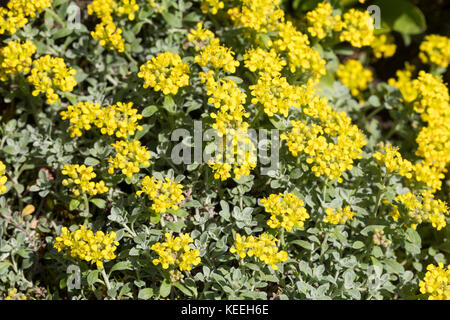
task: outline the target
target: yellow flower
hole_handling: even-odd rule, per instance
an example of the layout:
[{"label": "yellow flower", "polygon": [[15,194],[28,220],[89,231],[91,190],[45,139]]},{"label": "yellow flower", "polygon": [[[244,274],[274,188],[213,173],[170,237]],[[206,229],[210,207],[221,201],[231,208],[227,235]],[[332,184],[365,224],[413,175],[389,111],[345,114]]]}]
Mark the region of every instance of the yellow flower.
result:
[{"label": "yellow flower", "polygon": [[23,71],[24,75],[29,73],[32,63],[32,56],[36,51],[36,46],[30,41],[26,41],[22,43],[18,40],[12,40],[5,45],[0,51],[0,80],[5,81],[9,75],[13,75]]},{"label": "yellow flower", "polygon": [[119,16],[123,15],[127,15],[129,20],[132,21],[135,19],[135,12],[139,10],[139,6],[136,2],[136,0],[120,0],[120,4],[117,9],[117,13]]},{"label": "yellow flower", "polygon": [[5,193],[7,189],[6,185],[5,185],[7,181],[7,178],[5,174],[6,167],[2,161],[0,161],[0,194]]},{"label": "yellow flower", "polygon": [[241,177],[250,175],[250,171],[256,167],[256,148],[246,131],[242,129],[229,129],[226,134],[223,135],[223,142],[222,149],[217,151],[216,157],[210,160],[208,164],[214,172],[214,178],[223,181],[231,177],[231,172],[234,172],[234,179],[240,179]]},{"label": "yellow flower", "polygon": [[236,67],[238,67],[240,63],[234,59],[234,52],[230,49],[220,45],[216,43],[213,43],[202,50],[199,55],[195,56],[195,62],[204,67],[211,67],[217,70],[223,69],[225,72],[234,73],[236,72]]},{"label": "yellow flower", "polygon": [[388,247],[391,243],[392,245],[392,241],[387,239],[385,235],[383,230],[380,230],[376,228],[375,230],[374,228],[374,233],[372,238],[374,243],[381,246],[386,247]]},{"label": "yellow flower", "polygon": [[318,79],[327,73],[325,67],[326,61],[322,59],[318,51],[311,47],[307,36],[296,29],[292,22],[288,21],[289,22],[278,23],[275,30],[278,31],[278,36],[273,42],[273,47],[280,53],[286,54],[289,65],[289,70],[293,73],[299,70],[315,79]]},{"label": "yellow flower", "polygon": [[103,21],[112,21],[112,16],[117,6],[117,4],[115,0],[93,0],[87,7],[89,16],[94,14]]},{"label": "yellow flower", "polygon": [[364,68],[360,61],[356,60],[347,60],[344,64],[340,64],[336,73],[341,82],[345,85],[350,89],[352,95],[356,97],[360,96],[362,92],[368,88],[368,84],[373,80],[373,75],[371,71]]},{"label": "yellow flower", "polygon": [[280,241],[268,233],[264,233],[256,237],[252,236],[241,236],[240,234],[236,234],[234,246],[230,248],[230,252],[238,254],[241,259],[243,259],[247,256],[252,258],[254,256],[266,264],[270,266],[275,270],[278,270],[278,266],[275,264],[279,263],[284,262],[288,260],[288,256],[287,252],[283,250],[279,251],[276,243]]},{"label": "yellow flower", "polygon": [[12,35],[27,24],[29,20],[28,21],[27,17],[34,18],[37,14],[41,13],[44,9],[51,6],[52,0],[37,0],[33,1],[25,0],[9,0],[7,4],[7,8],[3,7],[0,8],[0,34],[4,34],[6,32]]},{"label": "yellow flower", "polygon": [[107,192],[109,189],[105,185],[104,181],[95,182],[90,181],[97,176],[93,170],[93,166],[88,166],[75,164],[73,165],[64,165],[62,172],[62,174],[70,177],[61,181],[64,186],[71,186],[71,190],[73,194],[73,196],[78,197],[80,194],[85,193],[92,195],[101,194]]},{"label": "yellow flower", "polygon": [[115,148],[116,153],[115,157],[110,157],[108,161],[109,161],[110,165],[108,171],[109,174],[113,174],[115,169],[120,169],[122,173],[128,177],[130,177],[134,174],[139,172],[140,167],[148,167],[150,164],[149,160],[150,158],[150,153],[145,146],[141,146],[140,142],[137,140],[125,141],[121,140],[111,145]]},{"label": "yellow flower", "polygon": [[190,43],[194,44],[195,50],[199,51],[210,45],[218,45],[219,43],[219,39],[217,39],[212,31],[203,28],[203,24],[200,22],[196,24],[196,29],[191,29],[188,35],[187,34],[187,39]]},{"label": "yellow flower", "polygon": [[427,267],[427,271],[423,280],[419,282],[420,292],[428,295],[428,300],[450,300],[450,267],[445,268],[443,263],[439,262],[437,266],[430,264]]},{"label": "yellow flower", "polygon": [[41,93],[46,93],[47,101],[48,104],[52,104],[58,101],[59,97],[55,90],[58,89],[64,92],[71,92],[77,83],[73,76],[76,74],[76,70],[67,66],[62,58],[46,55],[41,57],[33,62],[33,67],[31,70],[31,75],[26,79],[35,87],[32,93],[33,96],[37,96]]},{"label": "yellow flower", "polygon": [[244,59],[244,66],[252,72],[263,71],[269,74],[274,76],[280,72],[287,63],[284,59],[280,57],[274,49],[269,50],[271,51],[266,51],[260,48],[247,50],[243,57]]},{"label": "yellow flower", "polygon": [[105,233],[101,231],[94,232],[81,225],[78,230],[71,232],[65,227],[62,228],[62,232],[60,236],[56,237],[54,246],[59,252],[67,248],[71,256],[96,264],[99,269],[103,267],[103,261],[108,260],[113,260],[117,257],[114,253],[120,243],[114,239],[116,239],[116,232]]},{"label": "yellow flower", "polygon": [[433,64],[439,67],[443,68],[447,68],[450,62],[450,38],[443,36],[431,34],[426,36],[423,42],[421,43],[419,56],[423,63],[429,64]]},{"label": "yellow flower", "polygon": [[124,47],[124,40],[122,37],[122,28],[116,27],[112,20],[106,20],[96,25],[95,31],[91,32],[93,39],[99,41],[100,45],[110,50],[114,50],[115,49],[119,52],[124,52],[125,48]]},{"label": "yellow flower", "polygon": [[8,296],[3,300],[27,300],[27,296],[25,294],[18,292],[16,288],[14,288],[8,291]]},{"label": "yellow flower", "polygon": [[351,210],[350,206],[346,206],[345,208],[340,207],[336,209],[334,208],[328,207],[325,212],[327,216],[322,220],[325,222],[330,223],[335,225],[340,224],[345,224],[347,220],[352,220],[355,213],[351,211]]},{"label": "yellow flower", "polygon": [[[414,229],[420,224],[424,222],[430,222],[434,228],[439,231],[447,225],[445,216],[450,215],[446,203],[438,199],[434,199],[433,193],[429,190],[423,192],[418,196],[411,192],[405,194],[397,195],[395,200],[404,207],[408,218],[412,220],[411,225]],[[399,218],[401,213],[398,206],[394,204],[394,213],[391,214],[396,221]]]},{"label": "yellow flower", "polygon": [[353,46],[359,48],[365,46],[370,46],[375,39],[374,34],[374,27],[373,20],[370,15],[368,11],[359,11],[352,8],[347,12],[343,16],[343,29],[340,35],[340,41],[343,42],[348,41]]},{"label": "yellow flower", "polygon": [[118,102],[115,104],[99,110],[95,124],[100,130],[102,134],[114,135],[118,138],[126,138],[134,135],[138,131],[142,130],[142,126],[138,125],[137,121],[142,119],[143,115],[139,114],[137,109],[133,108],[133,102],[126,103]]},{"label": "yellow flower", "polygon": [[303,153],[307,155],[306,162],[312,166],[311,169],[317,177],[324,175],[341,183],[343,180],[341,176],[344,171],[352,169],[354,160],[361,158],[362,148],[366,143],[364,136],[357,126],[351,124],[351,120],[345,112],[337,112],[329,105],[327,98],[320,98],[316,96],[303,111],[308,117],[320,120],[321,125],[313,123],[309,126],[307,120],[290,121],[293,127],[287,134],[283,133],[280,138],[286,141],[291,154],[296,157]]},{"label": "yellow flower", "polygon": [[214,15],[217,14],[218,10],[224,8],[224,3],[223,1],[215,0],[203,0],[201,5],[201,9],[203,13],[207,13],[210,12]]},{"label": "yellow flower", "polygon": [[440,190],[442,185],[442,181],[445,177],[446,169],[438,167],[431,163],[427,161],[423,161],[418,163],[414,164],[414,178],[418,183],[422,182],[429,188],[433,191]]},{"label": "yellow flower", "polygon": [[264,110],[267,115],[271,117],[276,113],[281,114],[288,118],[289,109],[292,107],[297,109],[304,105],[308,104],[312,99],[315,89],[315,85],[313,80],[309,80],[306,85],[298,86],[290,85],[285,77],[281,76],[279,73],[271,74],[267,72],[261,72],[257,82],[257,84],[249,86],[249,88],[253,97],[251,101],[254,104],[260,103],[264,106]]},{"label": "yellow flower", "polygon": [[22,11],[15,11],[9,10],[3,7],[0,7],[0,34],[8,33],[12,35],[16,33],[20,29],[24,27],[28,22],[28,20]]},{"label": "yellow flower", "polygon": [[261,202],[264,207],[266,212],[271,213],[271,217],[266,223],[272,228],[283,228],[287,231],[291,231],[294,228],[303,228],[305,220],[309,219],[309,215],[304,207],[304,202],[296,197],[293,193],[280,194],[272,194],[267,198],[261,199]]},{"label": "yellow flower", "polygon": [[70,135],[72,138],[76,136],[82,136],[82,130],[91,130],[92,126],[96,121],[101,113],[101,108],[100,104],[96,103],[86,102],[80,102],[75,105],[69,105],[65,111],[61,111],[60,114],[63,121],[68,119],[71,124],[69,127]]},{"label": "yellow flower", "polygon": [[172,94],[174,95],[178,93],[179,88],[189,85],[189,77],[190,69],[188,65],[182,62],[181,58],[178,54],[174,54],[170,52],[164,52],[153,58],[140,67],[141,72],[138,73],[138,77],[145,79],[144,88],[153,87],[155,91],[161,91],[166,95]]},{"label": "yellow flower", "polygon": [[15,12],[21,12],[26,16],[28,16],[32,18],[36,17],[36,15],[40,13],[46,8],[50,7],[53,0],[35,0],[31,1],[27,0],[9,0],[8,4],[7,5],[8,9]]},{"label": "yellow flower", "polygon": [[450,160],[450,98],[448,90],[441,77],[435,76],[421,70],[417,79],[413,81],[413,85],[418,94],[414,106],[414,110],[421,114],[422,121],[427,122],[427,126],[422,128],[416,140],[418,144],[417,155],[423,157],[426,161],[443,170],[445,169]]},{"label": "yellow flower", "polygon": [[414,165],[410,161],[403,159],[401,155],[398,151],[398,147],[394,147],[390,144],[384,145],[384,143],[380,143],[380,147],[382,150],[382,152],[376,152],[373,156],[377,161],[380,165],[383,164],[385,165],[387,172],[396,172],[407,179],[411,179],[413,176]]},{"label": "yellow flower", "polygon": [[201,261],[199,249],[192,249],[189,244],[193,242],[193,240],[189,234],[181,234],[180,237],[173,237],[170,233],[165,233],[166,241],[162,243],[158,242],[152,245],[151,250],[158,254],[158,258],[153,260],[153,264],[156,265],[161,264],[163,269],[168,269],[169,267],[178,268],[178,270],[171,270],[177,272],[188,271],[192,270],[193,266],[197,266]]},{"label": "yellow flower", "polygon": [[372,48],[374,55],[376,59],[387,58],[391,57],[395,54],[396,50],[396,46],[394,42],[394,37],[390,34],[382,34],[375,36],[375,37],[373,41],[370,45]]},{"label": "yellow flower", "polygon": [[397,80],[394,78],[389,79],[388,82],[389,85],[397,87],[403,96],[403,100],[409,103],[413,101],[417,98],[418,94],[417,90],[414,86],[412,79],[412,74],[415,68],[415,67],[410,64],[406,61],[404,70],[399,70],[396,72]]},{"label": "yellow flower", "polygon": [[147,194],[148,198],[153,201],[151,209],[159,213],[165,213],[169,209],[179,210],[179,206],[185,199],[182,193],[183,186],[175,182],[174,180],[169,178],[165,178],[165,180],[158,180],[153,177],[145,176],[141,183],[142,189],[136,192],[138,196],[143,193]]},{"label": "yellow flower", "polygon": [[266,33],[267,31],[271,29],[284,18],[284,13],[279,6],[280,0],[245,0],[241,2],[241,6],[232,8],[227,11],[228,14],[235,25],[245,28],[250,28],[258,32]]},{"label": "yellow flower", "polygon": [[306,14],[306,18],[308,23],[308,32],[314,37],[321,39],[325,38],[330,32],[335,31],[341,31],[343,26],[340,15],[333,16],[332,13],[333,9],[330,3],[319,3],[315,9],[311,11]]}]

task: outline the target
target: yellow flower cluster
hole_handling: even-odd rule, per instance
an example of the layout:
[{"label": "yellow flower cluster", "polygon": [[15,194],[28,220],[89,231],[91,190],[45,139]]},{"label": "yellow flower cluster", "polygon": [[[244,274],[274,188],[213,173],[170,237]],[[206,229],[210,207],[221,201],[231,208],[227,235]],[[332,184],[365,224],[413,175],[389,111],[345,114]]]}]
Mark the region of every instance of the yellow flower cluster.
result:
[{"label": "yellow flower cluster", "polygon": [[293,73],[299,70],[307,74],[311,75],[314,79],[318,79],[327,73],[325,67],[326,61],[322,59],[318,51],[311,47],[307,36],[296,29],[292,22],[288,21],[287,22],[279,23],[276,27],[276,31],[278,31],[278,36],[273,42],[274,48],[280,53],[284,53],[287,57],[289,64],[289,70]]},{"label": "yellow flower cluster", "polygon": [[[239,130],[230,129],[227,134],[222,136],[222,146],[221,150],[217,150],[217,154],[215,158],[207,162],[214,172],[214,178],[223,181],[231,177],[231,172],[233,172],[235,179],[240,179],[241,177],[250,175],[250,171],[256,167],[257,160],[256,149],[254,145],[246,131],[238,129]],[[214,124],[212,128],[216,128]]]},{"label": "yellow flower cluster", "polygon": [[324,175],[339,182],[343,181],[341,176],[344,171],[352,169],[354,160],[361,158],[362,147],[367,143],[363,135],[357,126],[351,124],[351,120],[345,112],[337,112],[328,104],[328,100],[324,98],[315,97],[303,111],[311,120],[315,119],[320,120],[321,125],[313,123],[309,125],[303,120],[295,121],[291,121],[293,128],[286,134],[280,136],[282,140],[286,140],[290,152],[297,157],[302,151],[308,155],[306,162],[309,164],[314,164],[311,169],[317,177]]},{"label": "yellow flower cluster", "polygon": [[441,169],[431,164],[427,161],[421,161],[414,164],[402,157],[398,150],[398,147],[395,147],[390,144],[385,145],[384,143],[379,143],[381,151],[377,151],[373,156],[377,161],[379,165],[385,165],[387,173],[395,172],[409,180],[413,179],[418,182],[423,183],[434,192],[436,190],[440,190],[442,184],[441,180],[445,177]]},{"label": "yellow flower cluster", "polygon": [[151,209],[158,213],[164,213],[170,208],[175,210],[179,210],[179,204],[183,202],[185,198],[182,192],[183,186],[172,179],[166,177],[165,180],[158,180],[153,177],[145,176],[141,183],[142,187],[142,190],[136,192],[138,196],[143,193],[147,194],[150,200],[154,201],[153,202]]},{"label": "yellow flower cluster", "polygon": [[93,0],[91,4],[88,5],[88,15],[95,15],[104,22],[109,21],[113,22],[113,15],[121,16],[122,15],[127,15],[128,19],[132,21],[135,19],[135,12],[139,11],[139,6],[136,2],[136,0]]},{"label": "yellow flower cluster", "polygon": [[396,71],[397,80],[394,78],[389,79],[388,82],[389,85],[394,86],[399,89],[403,97],[403,100],[408,103],[413,102],[417,98],[418,94],[413,83],[412,77],[415,67],[407,62],[405,64],[405,69]]},{"label": "yellow flower cluster", "polygon": [[340,35],[340,41],[344,42],[347,41],[353,46],[359,48],[365,46],[370,46],[373,42],[375,38],[374,33],[374,27],[373,20],[370,15],[368,11],[360,11],[352,8],[348,12],[344,13],[343,18],[343,29]]},{"label": "yellow flower cluster", "polygon": [[82,135],[82,130],[90,130],[94,124],[100,130],[102,134],[114,135],[119,138],[126,138],[134,135],[138,131],[142,130],[142,126],[138,125],[137,121],[142,119],[142,115],[138,113],[138,110],[133,108],[133,102],[126,103],[118,102],[113,105],[109,105],[103,108],[97,103],[85,102],[79,102],[78,104],[68,106],[67,110],[61,111],[60,114],[63,120],[68,119],[71,124],[68,129],[71,133],[71,137],[80,136]]},{"label": "yellow flower cluster", "polygon": [[125,48],[124,46],[125,44],[124,40],[122,37],[122,28],[116,27],[114,23],[110,20],[107,21],[103,21],[95,26],[95,31],[91,32],[92,39],[99,41],[100,45],[107,48],[111,50],[115,49],[119,52],[124,52]]},{"label": "yellow flower cluster", "polygon": [[251,29],[259,33],[272,33],[276,35],[275,39],[267,41],[267,45],[274,48],[280,54],[285,54],[290,65],[289,70],[293,73],[300,69],[304,74],[309,74],[317,79],[326,73],[325,66],[326,62],[320,56],[319,52],[309,46],[310,42],[307,36],[296,29],[292,22],[285,20],[284,12],[279,7],[280,0],[241,0],[238,6],[228,10],[228,14],[237,26]]},{"label": "yellow flower cluster", "polygon": [[267,72],[261,72],[256,84],[249,86],[249,88],[253,97],[251,101],[254,104],[260,103],[264,106],[264,110],[267,115],[271,117],[276,113],[281,114],[288,118],[289,109],[292,107],[297,109],[304,105],[308,104],[311,100],[315,91],[315,81],[310,78],[306,84],[300,86],[290,85],[285,77],[284,77],[279,73],[272,74]]},{"label": "yellow flower cluster", "polygon": [[384,34],[376,35],[373,41],[370,45],[373,51],[373,53],[376,59],[387,58],[391,57],[395,54],[397,47],[394,41],[394,37],[390,34],[382,33]]},{"label": "yellow flower cluster", "polygon": [[10,0],[7,5],[8,9],[17,12],[21,12],[26,16],[28,16],[32,18],[36,17],[36,15],[40,13],[46,8],[51,6],[52,0],[37,0],[33,1],[25,0]]},{"label": "yellow flower cluster", "polygon": [[113,174],[115,169],[120,169],[122,173],[128,177],[130,177],[134,174],[139,172],[140,167],[148,167],[150,164],[149,160],[150,158],[150,153],[145,146],[141,146],[140,141],[136,140],[127,141],[121,140],[111,145],[115,148],[116,153],[114,158],[110,156],[109,161],[110,165],[108,171],[109,174]]},{"label": "yellow flower cluster", "polygon": [[0,34],[4,34],[6,32],[12,35],[28,23],[28,17],[33,18],[40,13],[46,8],[51,6],[52,0],[36,0],[32,1],[26,0],[9,0],[6,7],[0,7]]},{"label": "yellow flower cluster", "polygon": [[139,114],[137,109],[133,108],[133,102],[126,103],[118,102],[116,104],[107,106],[106,108],[102,108],[95,124],[100,129],[102,134],[114,135],[118,138],[126,138],[129,136],[133,136],[138,131],[142,130],[142,126],[138,125],[137,121],[142,119],[143,115]]},{"label": "yellow flower cluster", "polygon": [[347,60],[344,64],[340,64],[336,73],[341,82],[345,85],[350,89],[352,95],[356,97],[360,96],[368,87],[368,83],[370,83],[373,79],[373,75],[371,71],[367,69],[365,69],[359,60]]},{"label": "yellow flower cluster", "polygon": [[442,181],[445,177],[445,170],[436,166],[425,160],[417,163],[414,166],[414,177],[416,181],[420,183],[422,182],[429,188],[433,191],[440,190],[442,185]]},{"label": "yellow flower cluster", "polygon": [[90,130],[98,118],[101,112],[101,108],[100,104],[96,103],[88,102],[80,102],[76,105],[69,105],[66,110],[60,112],[63,121],[68,119],[71,124],[69,127],[70,135],[72,138],[78,136],[78,137],[82,136],[82,130]]},{"label": "yellow flower cluster", "polygon": [[96,177],[96,173],[92,171],[94,170],[92,166],[73,164],[75,165],[64,165],[62,172],[62,174],[67,176],[70,178],[63,179],[62,184],[65,186],[71,186],[71,190],[74,196],[77,197],[81,194],[84,193],[91,195],[101,194],[106,192],[109,190],[106,186],[104,180],[96,182],[90,181]]},{"label": "yellow flower cluster", "polygon": [[208,73],[200,72],[201,82],[204,83],[207,93],[209,97],[208,102],[214,105],[215,109],[219,109],[217,113],[211,113],[211,117],[217,121],[213,126],[218,132],[220,136],[225,135],[229,132],[239,131],[240,130],[245,133],[247,131],[248,125],[243,119],[249,116],[243,105],[246,100],[246,94],[242,92],[235,82],[229,79],[216,79],[213,71],[209,69]]},{"label": "yellow flower cluster", "polygon": [[427,271],[423,280],[419,282],[420,293],[429,295],[427,300],[450,300],[450,267],[445,268],[443,263],[439,262],[437,266],[430,264],[427,267]]},{"label": "yellow flower cluster", "polygon": [[9,75],[13,75],[22,72],[25,74],[28,74],[30,70],[32,64],[32,60],[31,56],[36,52],[36,46],[30,41],[26,41],[22,43],[18,40],[12,40],[7,43],[7,45],[0,49],[0,80],[5,81]]},{"label": "yellow flower cluster", "polygon": [[[423,192],[418,196],[411,192],[396,196],[395,200],[403,206],[406,210],[408,218],[412,220],[411,226],[416,230],[417,225],[426,222],[430,222],[435,229],[440,230],[446,226],[446,221],[445,216],[450,214],[449,213],[446,203],[438,199],[434,199],[432,192],[428,190]],[[400,211],[398,206],[394,204],[393,209],[390,214],[396,222],[400,216]]]},{"label": "yellow flower cluster", "polygon": [[254,256],[266,264],[270,266],[275,270],[278,270],[278,266],[275,264],[279,263],[284,262],[288,260],[288,253],[283,250],[279,251],[276,243],[280,241],[273,236],[267,233],[264,233],[257,237],[252,236],[241,236],[240,234],[236,234],[235,242],[233,247],[229,249],[231,253],[237,253],[242,260],[247,256],[252,257]]},{"label": "yellow flower cluster", "polygon": [[187,36],[187,40],[194,45],[196,51],[202,50],[208,46],[213,45],[218,45],[219,43],[219,39],[215,38],[215,36],[213,32],[208,29],[203,28],[203,24],[201,22],[197,23],[196,29],[191,29]]},{"label": "yellow flower cluster", "polygon": [[8,290],[8,296],[3,299],[6,300],[27,300],[27,296],[25,294],[18,292],[16,288],[15,288]]},{"label": "yellow flower cluster", "polygon": [[0,34],[6,34],[4,33],[14,34],[20,29],[24,27],[28,23],[28,19],[25,16],[23,12],[19,12],[13,11],[3,7],[0,7]]},{"label": "yellow flower cluster", "polygon": [[243,57],[244,59],[244,66],[252,72],[263,71],[268,74],[274,76],[280,73],[283,67],[287,65],[286,61],[278,55],[274,49],[267,51],[261,48],[247,50]]},{"label": "yellow flower cluster", "polygon": [[60,236],[56,237],[54,247],[60,252],[61,250],[68,249],[70,253],[71,257],[77,257],[88,262],[95,263],[98,269],[103,268],[103,261],[108,260],[112,260],[116,258],[115,251],[119,243],[116,239],[116,232],[105,233],[101,231],[97,231],[95,234],[92,230],[80,225],[78,230],[71,232],[65,227],[62,228],[62,232]]},{"label": "yellow flower cluster", "polygon": [[218,10],[223,9],[224,7],[224,2],[219,0],[203,0],[201,7],[202,12],[205,13],[212,12],[210,13],[214,15],[217,14]]},{"label": "yellow flower cluster", "polygon": [[132,22],[135,18],[135,12],[139,11],[139,6],[136,2],[136,0],[120,0],[120,3],[117,8],[117,15],[121,16],[122,15],[127,15],[128,19]]},{"label": "yellow flower cluster", "polygon": [[7,189],[6,185],[5,185],[7,181],[7,178],[5,174],[6,167],[2,161],[0,161],[0,194],[5,193]]},{"label": "yellow flower cluster", "polygon": [[423,42],[421,43],[419,57],[423,63],[435,65],[442,68],[447,68],[450,62],[450,38],[443,36],[431,34],[426,36]]},{"label": "yellow flower cluster", "polygon": [[236,67],[238,67],[240,63],[234,59],[234,52],[230,49],[223,46],[214,41],[210,45],[206,46],[199,54],[195,56],[195,63],[199,64],[200,66],[213,68],[217,72],[221,70],[225,72],[232,73],[236,73]]},{"label": "yellow flower cluster", "polygon": [[414,109],[419,112],[423,121],[428,125],[422,129],[417,138],[418,148],[416,154],[424,158],[426,162],[433,164],[444,171],[448,163],[450,163],[450,96],[447,88],[440,77],[421,71],[417,79],[412,82],[418,93],[418,97],[414,104]]},{"label": "yellow flower cluster", "polygon": [[71,92],[77,83],[73,76],[76,74],[76,70],[66,66],[64,59],[57,57],[52,57],[49,55],[45,55],[36,60],[33,61],[33,67],[30,76],[26,79],[35,87],[32,93],[33,96],[37,96],[41,93],[46,93],[46,101],[48,104],[52,104],[58,101],[59,97],[55,90],[58,89],[64,92]]},{"label": "yellow flower cluster", "polygon": [[270,30],[273,30],[275,25],[284,18],[284,12],[279,7],[280,0],[239,0],[241,6],[232,8],[227,11],[228,14],[236,26],[240,26],[252,29],[258,32],[265,33]]},{"label": "yellow flower cluster", "polygon": [[167,269],[172,266],[179,269],[179,271],[188,271],[192,270],[193,266],[197,266],[201,261],[199,249],[192,249],[189,244],[193,242],[193,240],[189,234],[182,234],[178,237],[175,237],[168,233],[165,233],[166,241],[162,243],[158,242],[152,245],[151,250],[158,254],[158,258],[153,260],[153,264],[156,265],[161,264],[163,269]]},{"label": "yellow flower cluster", "polygon": [[246,95],[233,80],[225,79],[222,72],[234,73],[239,62],[234,59],[234,53],[229,49],[220,45],[219,41],[212,36],[208,36],[209,41],[209,45],[203,48],[195,58],[196,63],[204,67],[213,68],[205,72],[200,72],[200,78],[206,89],[209,97],[208,102],[214,105],[218,111],[210,114],[211,118],[216,119],[212,127],[217,131],[218,136],[222,138],[222,143],[215,158],[209,161],[208,164],[214,172],[214,179],[220,179],[223,181],[231,177],[231,172],[233,172],[236,179],[249,175],[251,170],[256,167],[256,154],[254,145],[247,133],[249,124],[243,119],[249,117],[249,113],[245,111],[244,104],[246,100]]},{"label": "yellow flower cluster", "polygon": [[261,199],[261,204],[265,207],[265,211],[271,214],[271,216],[267,223],[271,228],[283,228],[287,231],[291,231],[294,228],[303,228],[305,220],[309,219],[309,215],[304,207],[304,202],[297,198],[296,194],[290,193],[283,194],[272,194],[267,198]]},{"label": "yellow flower cluster", "polygon": [[372,239],[375,244],[385,247],[388,247],[391,243],[392,245],[392,241],[387,239],[384,233],[384,231],[376,228],[375,227]]},{"label": "yellow flower cluster", "polygon": [[166,95],[172,94],[174,95],[178,93],[179,88],[189,85],[189,75],[190,69],[188,65],[182,62],[181,58],[178,54],[174,54],[170,52],[164,52],[153,58],[140,67],[141,72],[138,73],[138,77],[145,79],[144,88],[153,87],[155,91],[161,91]]},{"label": "yellow flower cluster", "polygon": [[94,32],[91,32],[92,37],[96,40],[100,42],[100,45],[112,50],[116,49],[119,52],[124,52],[125,48],[125,43],[122,37],[122,29],[115,25],[113,15],[121,16],[122,15],[127,15],[129,20],[135,20],[135,12],[139,11],[139,6],[135,0],[120,0],[119,2],[114,0],[93,0],[91,4],[88,5],[88,15],[96,15],[101,21],[96,27]]},{"label": "yellow flower cluster", "polygon": [[112,16],[114,13],[117,6],[117,2],[114,0],[93,0],[87,7],[89,16],[90,15],[95,15],[100,19],[103,21],[112,21]]},{"label": "yellow flower cluster", "polygon": [[343,24],[340,15],[332,15],[333,8],[330,3],[319,3],[317,7],[313,10],[307,13],[306,17],[308,24],[308,30],[309,34],[313,37],[317,37],[318,39],[322,39],[326,37],[331,31],[336,31],[338,32],[342,30]]},{"label": "yellow flower cluster", "polygon": [[373,157],[376,159],[379,165],[385,165],[387,172],[398,172],[398,174],[410,180],[413,176],[414,166],[409,160],[403,159],[402,155],[398,151],[398,147],[395,147],[390,144],[384,145],[384,143],[380,143],[379,145],[382,150],[374,153]]},{"label": "yellow flower cluster", "polygon": [[351,211],[351,210],[350,206],[346,206],[345,208],[340,207],[336,209],[334,208],[328,207],[325,212],[327,216],[322,220],[325,222],[330,223],[335,225],[340,224],[345,224],[347,220],[352,220],[355,213]]}]

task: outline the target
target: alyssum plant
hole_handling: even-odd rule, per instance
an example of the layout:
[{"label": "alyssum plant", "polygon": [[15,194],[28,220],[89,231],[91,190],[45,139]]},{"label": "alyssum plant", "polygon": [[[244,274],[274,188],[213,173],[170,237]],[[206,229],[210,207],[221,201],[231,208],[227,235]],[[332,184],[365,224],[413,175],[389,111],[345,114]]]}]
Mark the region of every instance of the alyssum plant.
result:
[{"label": "alyssum plant", "polygon": [[[450,161],[450,102],[448,89],[442,78],[450,61],[450,38],[433,34],[422,36],[416,65],[402,64],[393,79],[379,79],[372,63],[396,55],[395,34],[422,33],[420,21],[402,30],[390,20],[377,29],[367,7],[354,1],[323,1],[314,6],[270,0],[185,1],[181,0],[109,0],[79,1],[57,0],[11,0],[0,11],[0,91],[2,95],[0,137],[0,297],[10,299],[450,299],[448,202],[450,181],[447,172]],[[175,145],[193,147],[192,135],[173,141],[174,130],[194,131],[194,122],[213,133],[219,143],[206,142],[203,146],[211,156],[205,161],[182,162],[172,156]],[[264,171],[258,154],[263,151],[277,152],[276,169]],[[251,130],[277,131],[278,139],[251,139]],[[406,0],[399,0],[406,10],[420,10]],[[302,13],[292,19],[286,8]]]}]

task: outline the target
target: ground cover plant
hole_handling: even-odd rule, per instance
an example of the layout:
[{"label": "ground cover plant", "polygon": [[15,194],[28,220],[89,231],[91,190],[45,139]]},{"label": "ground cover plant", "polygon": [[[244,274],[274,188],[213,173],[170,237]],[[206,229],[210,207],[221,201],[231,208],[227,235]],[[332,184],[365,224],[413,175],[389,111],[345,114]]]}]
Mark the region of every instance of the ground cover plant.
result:
[{"label": "ground cover plant", "polygon": [[448,200],[450,195],[450,100],[445,78],[450,60],[450,38],[446,27],[434,28],[420,8],[436,6],[444,16],[440,1],[410,1],[210,0],[196,1],[174,0],[8,0],[0,10],[0,299],[450,299],[450,237]]}]

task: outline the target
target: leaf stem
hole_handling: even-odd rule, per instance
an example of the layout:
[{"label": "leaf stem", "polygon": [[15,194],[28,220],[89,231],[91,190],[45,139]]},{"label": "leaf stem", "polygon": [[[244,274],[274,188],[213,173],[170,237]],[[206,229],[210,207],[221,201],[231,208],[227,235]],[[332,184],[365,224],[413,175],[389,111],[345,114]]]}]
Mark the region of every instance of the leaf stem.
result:
[{"label": "leaf stem", "polygon": [[55,11],[51,8],[46,8],[45,11],[51,15],[61,26],[62,28],[66,28],[67,27],[67,23],[61,19]]},{"label": "leaf stem", "polygon": [[84,208],[84,213],[85,217],[84,221],[84,225],[85,227],[88,223],[89,213],[89,200],[86,194],[84,193],[83,192]]},{"label": "leaf stem", "polygon": [[106,286],[108,291],[109,289],[110,291],[111,287],[108,276],[107,276],[104,266],[102,266],[101,272]]}]

